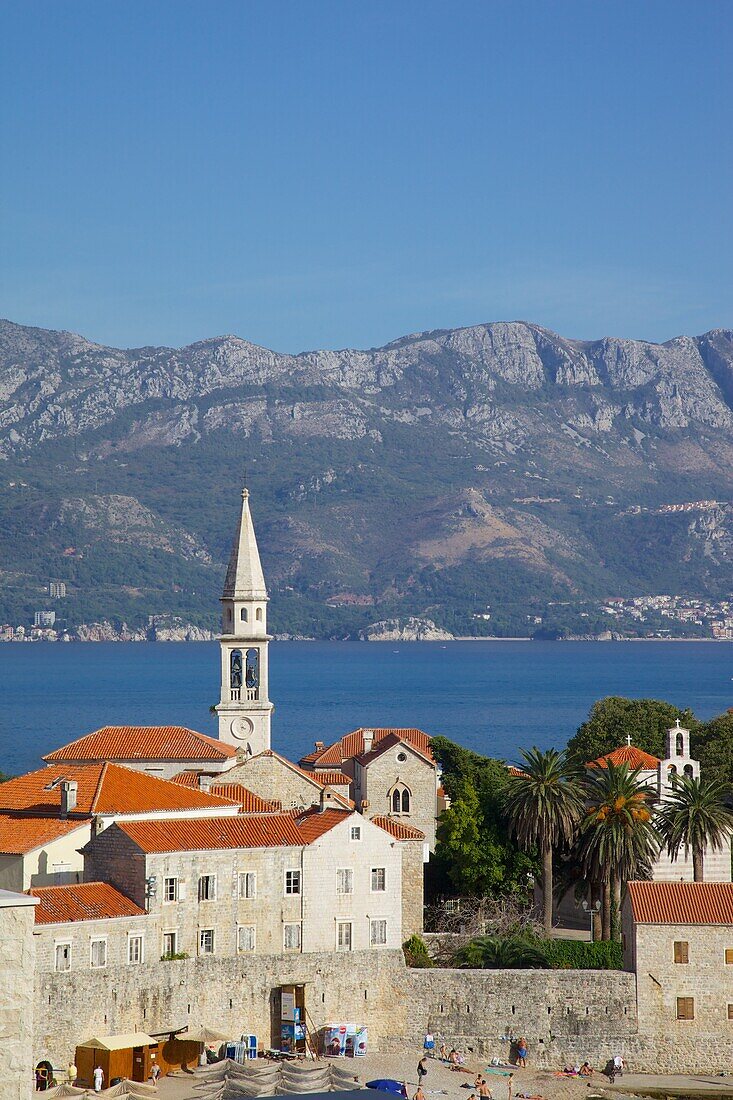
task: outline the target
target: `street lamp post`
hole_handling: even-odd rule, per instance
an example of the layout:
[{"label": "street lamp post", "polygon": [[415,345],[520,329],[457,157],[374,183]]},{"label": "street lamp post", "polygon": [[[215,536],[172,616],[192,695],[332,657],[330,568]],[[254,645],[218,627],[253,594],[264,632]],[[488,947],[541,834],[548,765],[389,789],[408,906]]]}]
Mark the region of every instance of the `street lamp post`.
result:
[{"label": "street lamp post", "polygon": [[591,906],[585,898],[582,903],[582,904],[584,911],[590,915],[590,932],[591,942],[594,942],[594,917],[600,910],[602,901],[598,900]]}]

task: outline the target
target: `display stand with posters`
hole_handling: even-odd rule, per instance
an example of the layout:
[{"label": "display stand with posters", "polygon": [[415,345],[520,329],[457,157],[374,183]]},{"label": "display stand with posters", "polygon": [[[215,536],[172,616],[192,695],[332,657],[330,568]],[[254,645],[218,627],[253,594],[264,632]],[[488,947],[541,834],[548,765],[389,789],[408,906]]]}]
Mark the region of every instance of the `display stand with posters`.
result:
[{"label": "display stand with posters", "polygon": [[367,1054],[368,1030],[366,1026],[352,1024],[336,1024],[326,1025],[322,1033],[322,1052],[329,1057],[361,1057]]},{"label": "display stand with posters", "polygon": [[302,984],[298,986],[281,986],[280,991],[280,1024],[279,1047],[282,1054],[294,1056],[306,1054],[307,1044],[307,1039],[305,1019],[305,988]]}]

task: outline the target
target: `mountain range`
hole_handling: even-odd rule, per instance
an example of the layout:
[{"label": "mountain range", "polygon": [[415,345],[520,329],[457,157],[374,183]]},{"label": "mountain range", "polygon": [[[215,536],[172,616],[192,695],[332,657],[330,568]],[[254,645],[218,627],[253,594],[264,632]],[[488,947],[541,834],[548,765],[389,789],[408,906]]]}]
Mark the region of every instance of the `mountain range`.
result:
[{"label": "mountain range", "polygon": [[353,638],[382,620],[428,619],[454,634],[527,634],[528,622],[577,629],[577,616],[608,597],[667,592],[722,598],[730,593],[733,525],[733,331],[721,329],[660,344],[621,338],[571,340],[528,322],[503,322],[414,334],[375,349],[279,354],[230,335],[179,348],[151,347],[122,350],[93,343],[80,336],[1,322],[0,331],[0,621],[27,622],[34,609],[48,606],[47,584],[65,580],[68,596],[52,605],[69,625],[101,620],[143,628],[151,616],[169,616],[215,630],[218,598],[241,487],[246,477],[272,600],[270,623],[279,634]]}]

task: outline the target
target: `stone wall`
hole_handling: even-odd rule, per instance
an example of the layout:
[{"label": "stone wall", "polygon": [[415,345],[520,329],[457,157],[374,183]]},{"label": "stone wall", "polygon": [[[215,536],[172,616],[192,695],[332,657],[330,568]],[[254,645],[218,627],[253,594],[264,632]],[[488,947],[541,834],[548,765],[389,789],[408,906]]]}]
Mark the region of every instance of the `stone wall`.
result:
[{"label": "stone wall", "polygon": [[402,942],[414,934],[423,934],[424,896],[424,841],[400,841],[402,855]]},{"label": "stone wall", "polygon": [[536,1066],[561,1068],[565,1064],[587,1059],[599,1067],[617,1052],[632,1062],[637,1046],[634,975],[625,972],[589,971],[488,970],[484,971],[435,969],[407,971],[408,1005],[404,1037],[414,1045],[421,1045],[426,1030],[465,1051],[470,1045],[476,1055],[507,1059],[511,1052],[512,1040],[524,1035],[529,1044],[529,1061]]},{"label": "stone wall", "polygon": [[240,783],[261,798],[279,800],[286,811],[291,808],[306,807],[319,803],[321,789],[319,785],[274,754],[262,753],[237,764],[227,772],[226,781]]},{"label": "stone wall", "polygon": [[34,915],[35,904],[33,899],[0,891],[0,1080],[2,1084],[2,1096],[8,1100],[29,1100],[33,1087],[33,1064],[34,1014],[33,977],[35,966]]},{"label": "stone wall", "polygon": [[104,971],[39,974],[36,980],[36,1008],[35,1058],[47,1057],[64,1066],[78,1043],[93,1035],[140,1031],[147,1032],[203,1024],[232,1034],[255,1033],[263,1046],[272,1045],[277,990],[281,985],[306,983],[306,1005],[309,1026],[316,1029],[330,1022],[354,1022],[368,1025],[370,1042],[378,1048],[389,1035],[404,1029],[407,987],[402,951],[366,951],[338,954],[189,959],[136,967],[111,967]]}]

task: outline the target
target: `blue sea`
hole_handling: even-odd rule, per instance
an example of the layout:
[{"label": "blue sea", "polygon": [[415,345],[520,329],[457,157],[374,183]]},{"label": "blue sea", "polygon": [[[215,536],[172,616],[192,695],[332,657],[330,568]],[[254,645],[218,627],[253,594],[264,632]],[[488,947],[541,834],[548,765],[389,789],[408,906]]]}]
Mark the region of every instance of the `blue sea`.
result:
[{"label": "blue sea", "polygon": [[[496,642],[410,643],[272,643],[270,695],[274,703],[273,747],[296,759],[311,749],[315,740],[330,741],[359,726],[416,726],[432,734],[442,734],[478,751],[514,760],[521,747],[565,745],[596,699],[611,694],[665,699],[706,719],[733,706],[733,643],[667,642]],[[106,643],[93,644],[0,644],[0,770],[14,774],[39,766],[41,755],[104,724],[181,724],[215,736],[216,723],[208,708],[219,700],[219,657],[217,643]]]}]

